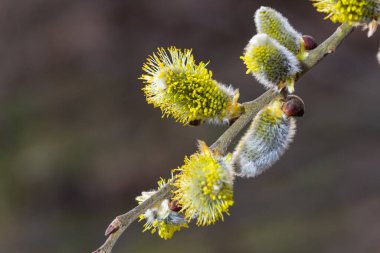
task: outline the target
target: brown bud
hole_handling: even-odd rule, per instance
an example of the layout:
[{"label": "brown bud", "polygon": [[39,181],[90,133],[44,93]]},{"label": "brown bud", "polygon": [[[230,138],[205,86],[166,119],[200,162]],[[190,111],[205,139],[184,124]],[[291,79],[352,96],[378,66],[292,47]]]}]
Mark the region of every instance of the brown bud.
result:
[{"label": "brown bud", "polygon": [[307,35],[303,35],[302,37],[304,42],[304,46],[307,51],[314,49],[318,46],[318,45],[315,39],[311,36]]},{"label": "brown bud", "polygon": [[236,118],[232,118],[228,120],[228,125],[230,126],[235,123],[235,121],[240,117],[234,117]]},{"label": "brown bud", "polygon": [[105,236],[109,236],[111,234],[115,232],[120,228],[121,224],[118,218],[117,218],[115,219],[114,219],[108,227],[105,232]]},{"label": "brown bud", "polygon": [[282,111],[289,117],[302,117],[304,114],[304,110],[305,108],[303,100],[299,97],[295,95],[289,95],[285,100],[285,101],[282,107]]},{"label": "brown bud", "polygon": [[170,210],[175,212],[179,212],[182,208],[179,206],[178,205],[177,201],[170,200],[168,204],[168,206]]},{"label": "brown bud", "polygon": [[188,123],[188,125],[193,126],[197,126],[201,125],[202,121],[201,123],[201,120],[197,119],[195,120],[193,120]]}]

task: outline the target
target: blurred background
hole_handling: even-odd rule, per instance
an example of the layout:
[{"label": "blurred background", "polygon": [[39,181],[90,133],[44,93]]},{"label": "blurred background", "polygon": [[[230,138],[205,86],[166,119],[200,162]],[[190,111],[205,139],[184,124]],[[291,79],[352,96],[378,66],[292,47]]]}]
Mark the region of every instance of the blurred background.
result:
[{"label": "blurred background", "polygon": [[[104,242],[103,232],[115,216],[136,206],[134,198],[143,190],[155,188],[158,177],[170,177],[170,170],[182,164],[184,156],[195,152],[197,138],[211,144],[227,128],[214,126],[184,127],[170,119],[162,119],[160,110],[147,104],[141,90],[141,67],[147,56],[159,47],[175,45],[180,48],[192,48],[197,61],[211,61],[209,68],[213,70],[215,79],[239,88],[242,101],[252,100],[264,91],[251,75],[245,75],[245,67],[239,57],[248,41],[256,32],[253,21],[253,13],[261,5],[271,6],[283,13],[301,33],[313,35],[320,43],[334,31],[337,25],[323,19],[324,15],[316,12],[309,1],[201,0],[139,0],[95,0],[81,1],[35,0],[24,1],[2,0],[0,4],[0,244],[3,252],[21,253],[68,252],[91,252]],[[272,169],[255,179],[238,179],[235,185],[235,204],[231,209],[231,216],[211,227],[198,228],[194,226],[175,235],[172,240],[164,241],[156,235],[141,232],[142,223],[134,223],[117,243],[114,252],[154,252],[209,253],[238,252],[283,253],[312,252],[379,253],[380,246],[380,70],[375,57],[380,39],[380,31],[369,39],[358,28],[334,54],[324,60],[297,83],[297,92],[306,102],[306,115],[298,121],[298,133],[289,151]]]}]

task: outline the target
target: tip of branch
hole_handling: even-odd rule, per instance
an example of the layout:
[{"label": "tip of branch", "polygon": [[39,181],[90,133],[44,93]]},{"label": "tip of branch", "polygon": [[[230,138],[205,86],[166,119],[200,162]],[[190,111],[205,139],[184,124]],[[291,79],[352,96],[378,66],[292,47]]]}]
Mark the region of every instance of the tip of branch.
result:
[{"label": "tip of branch", "polygon": [[[119,220],[117,218],[115,219],[114,219],[108,227],[105,232],[105,236],[109,236],[111,234],[115,232],[119,229],[121,224]],[[97,252],[92,252],[95,253],[99,253]]]}]

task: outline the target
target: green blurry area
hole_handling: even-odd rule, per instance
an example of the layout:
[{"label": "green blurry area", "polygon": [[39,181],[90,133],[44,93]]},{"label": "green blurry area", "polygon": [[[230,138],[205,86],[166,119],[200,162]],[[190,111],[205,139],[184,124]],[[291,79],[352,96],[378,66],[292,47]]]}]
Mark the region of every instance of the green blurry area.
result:
[{"label": "green blurry area", "polygon": [[[334,31],[337,25],[323,19],[323,14],[317,13],[308,1],[197,0],[187,1],[130,1],[81,1],[35,0],[24,2],[1,0],[0,45],[0,244],[3,252],[21,253],[28,252],[91,252],[104,242],[103,232],[113,218],[136,205],[134,198],[143,190],[155,188],[158,177],[170,177],[170,170],[182,164],[184,156],[195,152],[197,138],[211,144],[226,128],[216,126],[184,127],[170,119],[162,119],[160,111],[146,104],[138,78],[145,58],[159,47],[175,45],[180,48],[192,48],[198,61],[211,61],[209,68],[213,71],[215,79],[240,89],[241,101],[252,100],[264,91],[252,76],[245,74],[245,66],[239,58],[247,42],[255,33],[252,13],[263,4],[281,11],[299,31],[322,41]],[[380,98],[380,70],[375,57],[380,39],[379,31],[370,39],[358,28],[334,54],[325,59],[297,83],[296,92],[306,103],[306,115],[298,121],[298,133],[290,149],[272,169],[256,179],[237,179],[235,187],[235,203],[225,221],[210,227],[198,228],[194,225],[166,241],[141,230],[142,224],[134,223],[117,244],[114,252],[219,252],[245,252],[278,253],[315,252],[380,253],[380,111],[378,102]]]}]

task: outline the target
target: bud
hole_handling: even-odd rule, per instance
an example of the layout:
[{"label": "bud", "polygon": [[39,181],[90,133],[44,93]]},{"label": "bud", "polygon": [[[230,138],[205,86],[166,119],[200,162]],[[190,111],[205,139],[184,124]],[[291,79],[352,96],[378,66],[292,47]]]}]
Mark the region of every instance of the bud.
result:
[{"label": "bud", "polygon": [[177,188],[174,192],[173,200],[178,201],[178,205],[182,207],[180,212],[184,213],[186,220],[197,219],[197,225],[201,226],[213,224],[218,220],[223,218],[224,213],[228,214],[229,207],[233,205],[233,174],[229,165],[230,156],[223,157],[213,153],[204,142],[200,142],[200,152],[196,153],[185,159],[185,164],[173,172],[179,172],[175,177],[176,179],[173,184]]},{"label": "bud", "polygon": [[[165,199],[160,202],[154,206],[150,208],[143,214],[139,215],[139,221],[146,220],[144,227],[143,232],[150,230],[153,235],[156,231],[160,237],[166,240],[171,239],[174,233],[181,230],[183,228],[188,228],[188,224],[185,219],[183,215],[173,211],[169,208],[170,202],[168,199]],[[155,190],[146,192],[142,192],[141,196],[136,197],[138,204],[142,203],[153,195],[158,191]],[[158,182],[159,188],[158,186],[158,190],[168,182],[163,179]]]},{"label": "bud", "polygon": [[120,229],[121,223],[119,219],[117,217],[116,220],[115,218],[107,228],[105,232],[105,236],[109,236],[109,235],[114,233]]},{"label": "bud", "polygon": [[303,100],[299,97],[294,95],[289,95],[286,99],[282,106],[282,111],[289,117],[302,117],[304,114],[304,108],[305,108]]},{"label": "bud", "polygon": [[181,209],[182,208],[178,205],[177,201],[170,200],[168,204],[169,209],[174,212],[179,212]]},{"label": "bud", "polygon": [[255,16],[255,22],[258,33],[263,33],[276,40],[290,51],[295,55],[302,55],[302,35],[293,28],[285,17],[280,13],[273,9],[269,7],[261,7],[256,11]]},{"label": "bud", "polygon": [[313,5],[316,7],[317,11],[328,14],[326,18],[328,18],[333,22],[345,23],[346,22],[352,25],[357,26],[362,26],[366,29],[368,29],[368,37],[372,36],[376,29],[380,21],[380,1],[376,0],[314,0],[310,0],[315,3]]},{"label": "bud", "polygon": [[145,74],[140,77],[146,85],[143,89],[148,103],[156,107],[160,107],[164,116],[172,116],[178,121],[184,124],[188,124],[205,122],[222,123],[227,123],[229,119],[240,115],[242,107],[238,104],[239,92],[230,86],[226,86],[212,79],[212,72],[205,68],[207,64],[202,62],[196,64],[190,49],[182,51],[174,47],[169,47],[167,53],[163,48],[159,48],[157,53],[149,57],[143,67]]},{"label": "bud", "polygon": [[280,99],[276,99],[258,113],[242,139],[241,139],[232,155],[232,165],[237,175],[243,177],[255,177],[273,165],[285,151],[292,141],[295,134],[296,125],[294,117],[289,117],[282,111],[283,103]]},{"label": "bud", "polygon": [[294,87],[295,75],[300,71],[299,60],[286,48],[280,44],[274,39],[265,34],[257,34],[250,40],[248,45],[246,46],[244,56],[241,57],[247,67],[247,74],[251,72],[256,79],[267,88],[270,89],[280,90],[285,87],[287,88],[290,93],[294,92]]},{"label": "bud", "polygon": [[318,45],[315,39],[311,36],[307,35],[303,35],[302,37],[304,45],[305,50],[309,51],[310,50],[315,49]]}]

